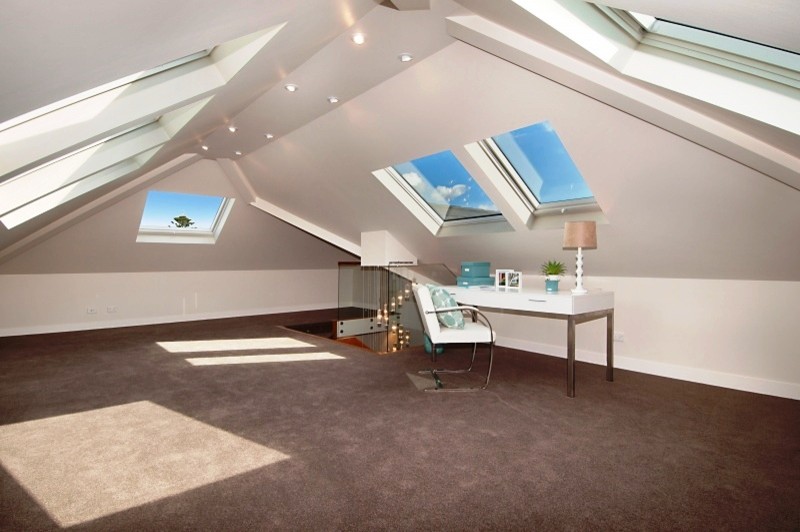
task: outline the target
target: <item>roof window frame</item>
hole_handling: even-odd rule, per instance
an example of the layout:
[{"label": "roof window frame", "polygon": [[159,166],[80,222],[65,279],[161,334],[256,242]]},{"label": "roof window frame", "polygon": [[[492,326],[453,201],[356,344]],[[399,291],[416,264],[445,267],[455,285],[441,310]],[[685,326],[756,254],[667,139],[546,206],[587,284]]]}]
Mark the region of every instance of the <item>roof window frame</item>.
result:
[{"label": "roof window frame", "polygon": [[594,4],[604,15],[638,43],[736,70],[797,88],[800,81],[800,55],[786,50],[729,35],[666,20],[648,15],[598,4]]},{"label": "roof window frame", "polygon": [[[208,231],[188,228],[161,228],[141,226],[141,221],[137,234],[136,243],[179,244],[198,244],[213,245],[217,243],[223,228],[233,208],[236,198],[223,196],[214,196],[222,199]],[[177,194],[188,195],[196,195],[189,193],[177,192]],[[144,208],[142,215],[144,217]]]},{"label": "roof window frame", "polygon": [[491,159],[500,172],[506,183],[521,197],[532,214],[541,214],[553,212],[562,212],[566,209],[571,209],[577,207],[585,208],[590,207],[599,209],[595,197],[548,202],[541,202],[529,187],[502,150],[491,137],[477,142],[486,155]]},{"label": "roof window frame", "polygon": [[[372,172],[373,174],[383,185],[434,236],[442,237],[513,231],[513,228],[506,219],[504,213],[500,212],[490,215],[450,220],[444,220],[427,202],[400,174],[392,165]],[[480,186],[474,176],[470,175],[476,186]],[[458,155],[453,154],[458,160]]]},{"label": "roof window frame", "polygon": [[37,119],[54,112],[78,103],[95,98],[107,92],[128,86],[147,78],[209,56],[214,48],[208,48],[168,62],[150,69],[131,74],[118,79],[86,90],[76,94],[33,110],[0,123],[0,132],[12,128],[29,121]]}]

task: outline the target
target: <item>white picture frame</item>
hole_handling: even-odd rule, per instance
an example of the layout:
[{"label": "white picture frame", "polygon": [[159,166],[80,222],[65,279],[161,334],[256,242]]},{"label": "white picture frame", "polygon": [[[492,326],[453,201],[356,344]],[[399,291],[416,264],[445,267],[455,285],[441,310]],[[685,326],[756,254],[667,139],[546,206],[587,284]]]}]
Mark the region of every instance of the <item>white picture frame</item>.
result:
[{"label": "white picture frame", "polygon": [[520,290],[522,286],[522,276],[520,271],[511,270],[507,276],[506,283],[506,289],[511,290]]},{"label": "white picture frame", "polygon": [[514,270],[510,269],[497,269],[495,272],[495,290],[506,290],[508,286],[508,282]]}]

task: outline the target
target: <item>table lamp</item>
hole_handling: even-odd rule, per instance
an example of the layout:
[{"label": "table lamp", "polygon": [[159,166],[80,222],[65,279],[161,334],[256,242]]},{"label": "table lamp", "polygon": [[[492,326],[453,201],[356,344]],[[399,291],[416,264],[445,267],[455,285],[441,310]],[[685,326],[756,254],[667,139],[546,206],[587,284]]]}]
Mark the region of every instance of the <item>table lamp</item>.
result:
[{"label": "table lamp", "polygon": [[575,221],[565,223],[563,241],[563,249],[568,250],[572,250],[577,249],[576,270],[576,285],[572,292],[574,294],[584,294],[588,292],[583,286],[582,280],[583,270],[583,262],[582,249],[597,249],[596,224],[594,221]]}]

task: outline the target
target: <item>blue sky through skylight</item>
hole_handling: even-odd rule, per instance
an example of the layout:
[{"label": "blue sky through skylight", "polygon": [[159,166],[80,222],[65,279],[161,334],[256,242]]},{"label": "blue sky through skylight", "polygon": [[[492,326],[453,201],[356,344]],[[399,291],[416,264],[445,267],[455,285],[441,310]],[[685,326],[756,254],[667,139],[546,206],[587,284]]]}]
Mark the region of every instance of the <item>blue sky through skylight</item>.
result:
[{"label": "blue sky through skylight", "polygon": [[444,151],[439,153],[396,165],[393,167],[403,178],[428,204],[444,221],[497,215],[501,213],[451,151]]},{"label": "blue sky through skylight", "polygon": [[174,229],[175,225],[170,225],[174,218],[184,214],[194,222],[190,229],[205,231],[211,231],[224,199],[223,197],[156,191],[149,191],[139,229]]},{"label": "blue sky through skylight", "polygon": [[593,198],[592,193],[567,151],[556,132],[548,121],[539,123],[496,136],[492,138],[508,160],[540,203],[548,203]]}]

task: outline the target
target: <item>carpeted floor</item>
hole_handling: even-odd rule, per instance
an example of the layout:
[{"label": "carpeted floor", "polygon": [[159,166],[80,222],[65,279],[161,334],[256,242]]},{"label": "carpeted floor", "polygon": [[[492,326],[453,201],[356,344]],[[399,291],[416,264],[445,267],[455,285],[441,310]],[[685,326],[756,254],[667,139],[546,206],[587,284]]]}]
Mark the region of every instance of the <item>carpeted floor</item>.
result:
[{"label": "carpeted floor", "polygon": [[[577,364],[577,398],[565,397],[565,361],[498,347],[493,380],[488,390],[457,395],[420,392],[408,374],[430,365],[421,349],[383,356],[279,326],[321,320],[326,311],[0,339],[0,530],[337,530],[800,530],[800,402],[618,371],[614,384],[604,381],[604,367]],[[467,348],[445,352],[439,362],[453,365],[468,356]]]}]

